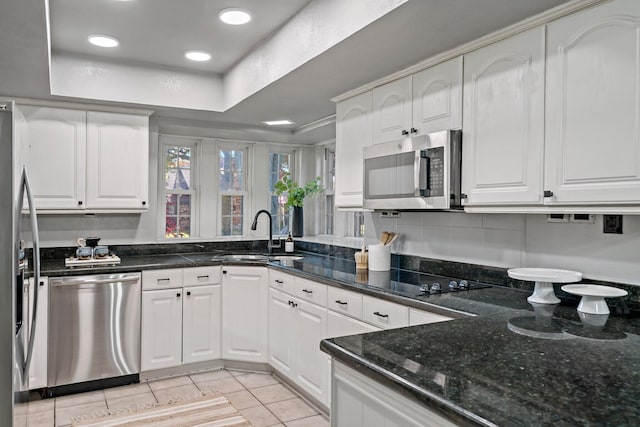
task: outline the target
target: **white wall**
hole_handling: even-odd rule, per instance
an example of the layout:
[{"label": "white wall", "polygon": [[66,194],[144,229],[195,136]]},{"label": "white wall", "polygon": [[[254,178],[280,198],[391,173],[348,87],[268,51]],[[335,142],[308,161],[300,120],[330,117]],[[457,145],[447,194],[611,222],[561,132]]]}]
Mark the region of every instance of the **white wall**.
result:
[{"label": "white wall", "polygon": [[595,224],[560,223],[547,223],[545,215],[487,214],[468,214],[456,212],[402,212],[399,218],[381,218],[379,213],[366,213],[366,244],[374,243],[383,230],[398,232],[401,236],[391,249],[396,253],[416,255],[425,257],[501,267],[547,267],[580,270],[588,278],[640,285],[640,216],[626,215],[623,219],[623,235],[602,234],[602,216],[597,214]]}]

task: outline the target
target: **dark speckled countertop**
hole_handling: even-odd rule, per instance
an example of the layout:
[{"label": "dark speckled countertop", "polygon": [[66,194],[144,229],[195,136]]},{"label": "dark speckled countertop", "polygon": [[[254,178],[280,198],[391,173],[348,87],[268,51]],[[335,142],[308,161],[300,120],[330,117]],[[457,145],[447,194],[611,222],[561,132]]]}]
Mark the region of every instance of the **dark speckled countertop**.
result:
[{"label": "dark speckled countertop", "polygon": [[[313,280],[458,318],[454,321],[431,324],[323,340],[320,347],[335,359],[413,400],[451,417],[460,424],[514,426],[640,426],[640,316],[634,311],[626,310],[624,315],[610,317],[604,327],[591,326],[578,316],[575,300],[536,310],[525,300],[530,291],[497,286],[453,293],[419,296],[414,292],[430,275],[393,269],[388,273],[357,272],[351,259],[301,252],[303,260],[285,262],[225,262],[225,264],[264,265]],[[62,259],[42,261],[42,274],[49,277],[60,276],[130,272],[151,269],[179,268],[222,264],[225,250],[203,252],[122,256],[121,264],[114,266],[66,269]]]}]

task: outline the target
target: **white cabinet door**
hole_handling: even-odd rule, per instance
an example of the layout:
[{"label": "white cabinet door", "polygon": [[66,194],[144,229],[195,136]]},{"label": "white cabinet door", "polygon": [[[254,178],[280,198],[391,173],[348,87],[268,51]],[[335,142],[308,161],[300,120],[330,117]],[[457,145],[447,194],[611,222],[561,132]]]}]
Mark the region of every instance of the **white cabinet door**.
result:
[{"label": "white cabinet door", "polygon": [[376,144],[391,141],[399,140],[409,135],[412,127],[412,76],[406,77],[373,89],[373,143]]},{"label": "white cabinet door", "polygon": [[343,365],[334,361],[332,384],[333,395],[331,405],[331,427],[421,427],[425,426],[434,427],[452,427],[457,425],[443,416],[432,411],[420,405]]},{"label": "white cabinet door", "polygon": [[147,208],[148,194],[148,168],[149,150],[148,117],[124,114],[93,112],[88,112],[87,119],[87,208],[110,209],[135,209],[142,210]]},{"label": "white cabinet door", "polygon": [[412,125],[417,130],[416,134],[421,135],[449,129],[460,129],[462,125],[462,86],[463,58],[460,56],[420,72],[413,75],[413,105],[412,112],[413,116]]},{"label": "white cabinet door", "polygon": [[372,332],[379,331],[382,329],[369,324],[330,310],[328,312],[328,320],[327,333],[328,337],[337,337]]},{"label": "white cabinet door", "polygon": [[223,268],[222,292],[223,296],[222,320],[223,355],[224,359],[264,363],[268,361],[268,314],[268,284],[267,269],[263,267],[247,267],[233,266]]},{"label": "white cabinet door", "polygon": [[638,203],[640,198],[640,84],[640,4],[637,0],[616,0],[563,18],[548,25],[547,60],[545,190],[553,191],[553,196],[544,201],[549,204],[608,203]]},{"label": "white cabinet door", "polygon": [[182,365],[182,288],[174,289],[147,291],[142,292],[141,356],[141,370],[145,371]]},{"label": "white cabinet door", "polygon": [[217,359],[221,358],[221,285],[210,285],[208,286],[184,287],[183,310],[183,348],[183,363],[191,363]]},{"label": "white cabinet door", "polygon": [[289,295],[272,288],[269,288],[269,362],[272,367],[284,375],[290,378],[294,379],[294,343],[296,339],[295,335],[295,308],[293,304],[295,299]]},{"label": "white cabinet door", "polygon": [[25,119],[25,125],[20,128],[23,160],[26,165],[29,175],[36,208],[41,209],[84,209],[85,205],[86,120],[86,115],[84,111],[28,106],[18,106]]},{"label": "white cabinet door", "polygon": [[363,203],[363,148],[372,144],[372,92],[367,92],[336,104],[336,162],[335,207],[362,207]]},{"label": "white cabinet door", "polygon": [[467,196],[466,205],[491,204],[541,204],[544,139],[544,77],[545,69],[544,56],[545,28],[539,27],[464,55],[463,160],[463,191]]},{"label": "white cabinet door", "polygon": [[[38,286],[38,301],[36,309],[36,323],[33,353],[29,370],[29,376],[28,383],[29,389],[43,388],[47,386],[47,353],[48,345],[47,341],[48,337],[48,278],[42,277]],[[35,282],[32,277],[29,281],[29,307],[27,324],[30,334],[31,328],[31,323],[33,316],[33,308],[35,293]]]},{"label": "white cabinet door", "polygon": [[327,309],[305,301],[297,299],[296,315],[295,324],[298,331],[295,335],[296,353],[296,382],[305,390],[325,405],[329,403],[328,365],[327,360],[328,356],[320,350],[320,341],[327,337]]}]

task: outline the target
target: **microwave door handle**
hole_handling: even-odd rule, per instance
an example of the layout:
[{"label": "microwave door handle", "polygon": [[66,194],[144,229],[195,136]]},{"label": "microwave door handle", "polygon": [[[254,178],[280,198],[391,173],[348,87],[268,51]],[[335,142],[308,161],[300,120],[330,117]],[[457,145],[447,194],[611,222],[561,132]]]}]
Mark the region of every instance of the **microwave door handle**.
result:
[{"label": "microwave door handle", "polygon": [[419,193],[421,197],[430,197],[430,166],[431,160],[427,153],[427,150],[420,150],[420,164],[419,189]]}]

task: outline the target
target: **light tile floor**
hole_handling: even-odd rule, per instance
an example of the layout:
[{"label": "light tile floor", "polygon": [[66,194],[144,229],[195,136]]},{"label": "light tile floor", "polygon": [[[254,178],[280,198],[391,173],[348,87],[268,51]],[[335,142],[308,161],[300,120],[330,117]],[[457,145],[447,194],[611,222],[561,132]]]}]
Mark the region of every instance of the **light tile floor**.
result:
[{"label": "light tile floor", "polygon": [[272,375],[231,370],[219,370],[192,374],[103,390],[72,395],[39,401],[16,407],[14,419],[16,426],[39,427],[60,427],[70,425],[72,417],[86,415],[99,410],[110,410],[151,403],[164,403],[178,395],[189,395],[195,392],[209,390],[217,390],[225,396],[254,427],[278,426],[299,427],[329,427],[329,421],[313,407],[308,404],[296,393]]}]

